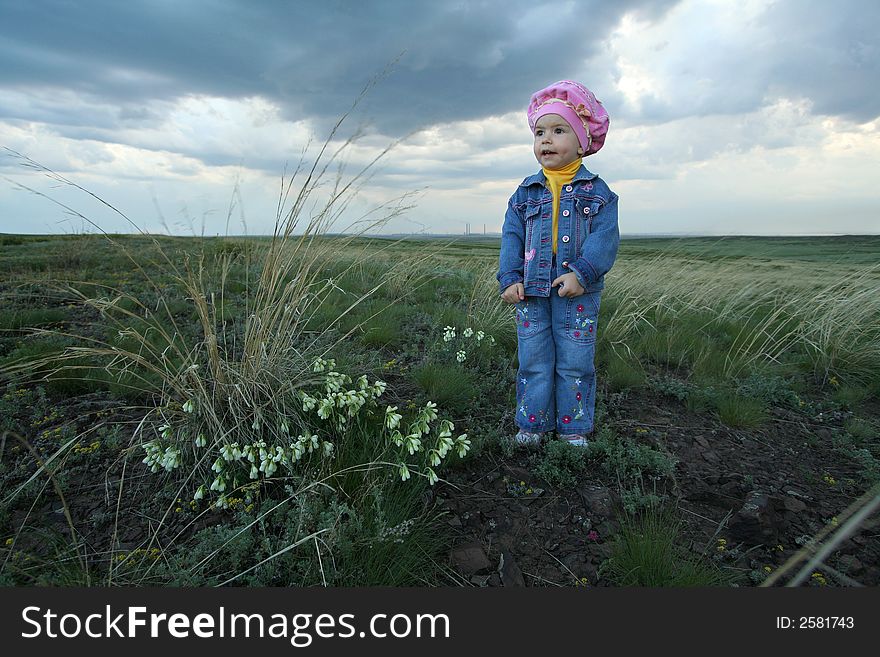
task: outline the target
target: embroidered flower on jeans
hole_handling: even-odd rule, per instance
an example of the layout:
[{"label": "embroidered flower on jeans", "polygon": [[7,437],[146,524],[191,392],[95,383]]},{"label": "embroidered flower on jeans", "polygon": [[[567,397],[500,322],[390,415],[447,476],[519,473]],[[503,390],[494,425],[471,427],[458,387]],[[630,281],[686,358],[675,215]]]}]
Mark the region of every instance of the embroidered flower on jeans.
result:
[{"label": "embroidered flower on jeans", "polygon": [[581,392],[577,392],[576,394],[576,398],[579,402],[582,398],[582,394]]},{"label": "embroidered flower on jeans", "polygon": [[536,417],[534,414],[530,414],[528,420],[533,423],[536,422]]},{"label": "embroidered flower on jeans", "polygon": [[569,415],[565,415],[564,417],[563,415],[562,421],[565,425],[566,424],[570,423],[572,419]]},{"label": "embroidered flower on jeans", "polygon": [[583,312],[584,308],[583,304],[578,304],[577,309],[578,312]]}]

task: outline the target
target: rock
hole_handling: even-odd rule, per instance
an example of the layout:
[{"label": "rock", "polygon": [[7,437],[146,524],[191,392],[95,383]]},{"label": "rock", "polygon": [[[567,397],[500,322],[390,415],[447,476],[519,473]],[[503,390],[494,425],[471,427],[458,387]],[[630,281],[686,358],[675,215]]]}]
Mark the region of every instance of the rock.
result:
[{"label": "rock", "polygon": [[503,551],[499,563],[498,572],[501,578],[502,585],[509,587],[513,586],[520,587],[525,587],[525,582],[522,573],[512,554],[508,551]]},{"label": "rock", "polygon": [[490,569],[492,565],[481,546],[477,543],[470,543],[453,550],[450,559],[452,566],[459,572],[465,575],[472,575],[482,570]]},{"label": "rock", "polygon": [[795,513],[799,513],[805,510],[807,506],[804,502],[800,500],[790,496],[783,497],[783,504],[786,510]]},{"label": "rock", "polygon": [[724,496],[736,500],[741,499],[744,491],[738,481],[728,481],[720,486],[720,493]]},{"label": "rock", "polygon": [[501,579],[498,573],[492,573],[489,578],[487,585],[491,587],[496,587],[501,586]]},{"label": "rock", "polygon": [[708,440],[704,437],[701,435],[697,435],[699,436],[695,436],[694,441],[704,448],[709,448],[710,444]]},{"label": "rock", "polygon": [[752,545],[759,544],[767,544],[771,542],[775,545],[778,541],[778,530],[776,516],[772,500],[765,494],[759,491],[752,491],[747,497],[743,505],[730,521],[729,528],[730,535],[736,539]]},{"label": "rock", "polygon": [[490,578],[490,575],[475,575],[470,578],[470,582],[476,586],[482,587],[486,587]]},{"label": "rock", "polygon": [[584,575],[590,584],[593,584],[598,581],[598,568],[593,562],[589,561],[583,565],[583,569]]},{"label": "rock", "polygon": [[796,498],[809,501],[813,501],[813,498],[809,496],[798,490],[797,490],[791,488],[784,490],[785,494]]},{"label": "rock", "polygon": [[588,486],[578,488],[578,492],[588,513],[608,518],[612,515],[612,496],[611,491],[607,488],[599,486]]},{"label": "rock", "polygon": [[613,550],[611,543],[605,542],[607,543],[590,544],[589,549],[594,559],[598,560],[600,563],[611,557]]},{"label": "rock", "polygon": [[564,566],[576,575],[580,574],[585,562],[585,554],[581,552],[575,552],[562,559]]},{"label": "rock", "polygon": [[718,462],[719,458],[716,452],[712,450],[706,450],[702,452],[702,457],[708,462],[713,464]]},{"label": "rock", "polygon": [[460,518],[456,515],[454,515],[447,519],[447,524],[454,528],[462,528],[462,522]]}]

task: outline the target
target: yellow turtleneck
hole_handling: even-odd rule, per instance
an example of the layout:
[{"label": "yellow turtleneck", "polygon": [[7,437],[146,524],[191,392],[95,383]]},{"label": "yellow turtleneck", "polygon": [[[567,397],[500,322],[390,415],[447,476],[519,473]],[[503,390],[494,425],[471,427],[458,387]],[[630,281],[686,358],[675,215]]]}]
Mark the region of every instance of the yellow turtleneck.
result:
[{"label": "yellow turtleneck", "polygon": [[557,251],[558,218],[561,190],[562,186],[570,183],[574,176],[581,166],[582,159],[578,158],[569,164],[559,169],[552,170],[541,167],[546,177],[552,193],[553,204],[552,213],[552,250],[555,255]]}]

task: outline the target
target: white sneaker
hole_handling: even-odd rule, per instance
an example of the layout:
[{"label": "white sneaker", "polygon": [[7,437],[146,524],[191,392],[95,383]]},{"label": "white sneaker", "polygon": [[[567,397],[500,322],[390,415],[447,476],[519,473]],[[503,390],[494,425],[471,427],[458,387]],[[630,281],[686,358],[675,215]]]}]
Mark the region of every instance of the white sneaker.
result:
[{"label": "white sneaker", "polygon": [[589,445],[589,441],[585,435],[579,434],[570,434],[566,435],[559,435],[559,438],[566,441],[570,445],[580,447],[586,447]]},{"label": "white sneaker", "polygon": [[514,439],[514,443],[519,446],[532,447],[538,447],[541,443],[545,433],[532,433],[519,430]]}]

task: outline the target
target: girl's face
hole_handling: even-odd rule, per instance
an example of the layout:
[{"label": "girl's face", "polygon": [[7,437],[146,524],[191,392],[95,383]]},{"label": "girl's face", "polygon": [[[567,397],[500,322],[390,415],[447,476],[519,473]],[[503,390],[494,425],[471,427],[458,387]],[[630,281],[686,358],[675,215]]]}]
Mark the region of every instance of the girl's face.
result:
[{"label": "girl's face", "polygon": [[578,138],[568,122],[559,115],[555,114],[546,114],[538,119],[535,127],[534,138],[534,154],[541,166],[547,169],[559,169],[573,162],[582,156],[582,152]]}]

